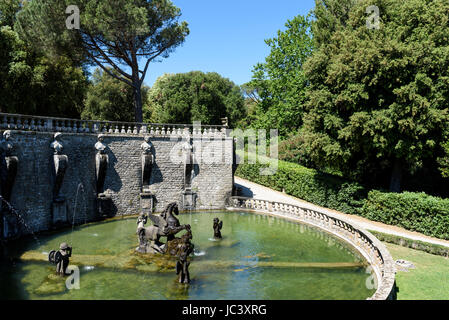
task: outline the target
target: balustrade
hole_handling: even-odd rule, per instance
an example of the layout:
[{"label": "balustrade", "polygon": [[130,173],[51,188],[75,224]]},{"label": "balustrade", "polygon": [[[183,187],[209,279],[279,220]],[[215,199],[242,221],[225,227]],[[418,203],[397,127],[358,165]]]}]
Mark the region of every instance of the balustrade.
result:
[{"label": "balustrade", "polygon": [[25,115],[18,114],[0,113],[0,129],[5,130],[21,130],[30,131],[53,132],[84,133],[90,133],[127,134],[131,135],[144,134],[148,134],[158,136],[177,136],[190,135],[207,137],[212,139],[226,137],[226,126],[218,125],[206,125],[196,126],[185,124],[160,124],[138,123],[110,121],[83,120]]}]

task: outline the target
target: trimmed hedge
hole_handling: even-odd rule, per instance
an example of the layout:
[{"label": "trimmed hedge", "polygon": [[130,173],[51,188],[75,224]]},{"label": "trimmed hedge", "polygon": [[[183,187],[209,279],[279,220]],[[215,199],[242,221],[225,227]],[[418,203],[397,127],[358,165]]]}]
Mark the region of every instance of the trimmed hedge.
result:
[{"label": "trimmed hedge", "polygon": [[235,174],[240,177],[279,191],[284,191],[288,194],[315,204],[347,213],[360,215],[369,219],[391,225],[402,227],[408,230],[419,232],[426,235],[449,240],[449,199],[443,199],[431,196],[424,193],[413,193],[409,192],[399,193],[391,193],[374,190],[368,192],[365,187],[356,182],[352,182],[337,176],[323,173],[313,169],[306,168],[294,163],[279,161],[277,172],[273,175],[260,175],[260,170],[268,166],[259,163],[255,164],[244,163],[239,165]]},{"label": "trimmed hedge", "polygon": [[376,238],[384,242],[391,243],[405,247],[417,250],[423,251],[430,254],[443,256],[445,257],[449,257],[449,248],[441,245],[405,238],[389,234],[382,233],[370,230],[369,230]]},{"label": "trimmed hedge", "polygon": [[431,196],[424,193],[413,193],[409,192],[397,193],[387,193],[375,190],[368,192],[368,198],[364,201],[364,205],[360,210],[360,215],[369,219],[380,222],[405,228],[405,229],[422,233],[426,235],[444,239],[449,239],[449,199],[443,199]]},{"label": "trimmed hedge", "polygon": [[288,194],[312,203],[344,212],[353,214],[357,214],[357,209],[362,207],[364,199],[367,193],[363,186],[355,182],[349,182],[339,177],[323,173],[313,169],[306,168],[296,164],[282,161],[279,161],[277,172],[273,175],[259,175],[260,169],[267,167],[267,165],[257,164],[240,164],[237,169],[235,175],[271,188],[280,191],[284,190]]}]

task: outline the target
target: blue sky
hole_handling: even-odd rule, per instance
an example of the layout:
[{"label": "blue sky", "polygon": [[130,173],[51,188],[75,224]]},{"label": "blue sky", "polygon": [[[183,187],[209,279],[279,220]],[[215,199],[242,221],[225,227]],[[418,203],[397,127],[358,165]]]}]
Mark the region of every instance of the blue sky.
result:
[{"label": "blue sky", "polygon": [[183,45],[179,47],[166,59],[151,64],[144,82],[147,85],[152,86],[155,80],[165,73],[178,73],[199,70],[205,72],[216,72],[240,85],[250,80],[252,74],[251,70],[256,63],[262,62],[269,53],[269,47],[265,44],[264,39],[275,37],[278,30],[285,30],[284,24],[298,14],[307,14],[314,6],[314,0],[281,0],[277,1],[259,0],[171,0],[175,5],[181,9],[182,15],[180,20],[189,22],[190,33]]}]

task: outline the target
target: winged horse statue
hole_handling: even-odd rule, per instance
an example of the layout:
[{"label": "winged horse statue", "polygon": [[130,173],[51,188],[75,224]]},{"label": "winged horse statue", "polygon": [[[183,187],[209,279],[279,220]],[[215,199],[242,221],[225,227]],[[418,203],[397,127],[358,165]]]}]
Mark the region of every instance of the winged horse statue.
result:
[{"label": "winged horse statue", "polygon": [[[191,230],[190,225],[181,225],[175,215],[179,215],[179,211],[177,203],[174,202],[169,204],[159,216],[151,214],[147,215],[140,215],[137,221],[137,230],[136,232],[139,238],[139,246],[136,250],[143,253],[166,253],[166,244],[160,242],[160,237],[167,237],[167,242],[175,239],[175,235],[182,230]],[[154,224],[146,228],[145,226],[149,217]]]}]

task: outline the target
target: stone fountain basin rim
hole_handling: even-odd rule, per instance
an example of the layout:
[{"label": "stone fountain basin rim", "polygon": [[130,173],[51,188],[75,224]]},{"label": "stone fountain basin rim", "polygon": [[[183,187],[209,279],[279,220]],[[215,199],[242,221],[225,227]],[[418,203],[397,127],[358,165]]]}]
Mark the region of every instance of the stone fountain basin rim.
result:
[{"label": "stone fountain basin rim", "polygon": [[[395,290],[395,276],[396,272],[395,263],[391,255],[386,248],[373,234],[354,223],[350,222],[345,219],[328,212],[326,213],[285,203],[284,205],[297,207],[303,210],[307,210],[314,211],[350,225],[350,226],[369,239],[373,245],[379,252],[383,261],[382,267],[375,263],[374,263],[373,259],[364,248],[358,246],[347,237],[337,232],[325,228],[321,225],[310,220],[301,219],[300,216],[294,216],[282,211],[269,211],[255,208],[235,207],[227,206],[225,210],[234,211],[244,211],[281,218],[310,225],[328,233],[344,241],[349,244],[361,254],[372,268],[377,278],[377,291],[367,300],[386,300],[393,299]],[[261,199],[246,198],[246,200],[269,202]]]}]

